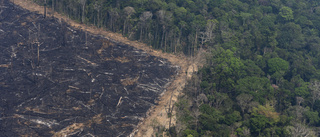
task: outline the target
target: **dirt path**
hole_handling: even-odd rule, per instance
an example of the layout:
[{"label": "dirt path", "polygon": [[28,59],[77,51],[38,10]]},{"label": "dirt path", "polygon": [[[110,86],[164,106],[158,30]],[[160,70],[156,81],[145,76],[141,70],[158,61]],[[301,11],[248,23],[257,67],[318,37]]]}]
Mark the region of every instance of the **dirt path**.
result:
[{"label": "dirt path", "polygon": [[[160,131],[155,131],[154,127],[159,128],[163,128],[168,129],[170,124],[170,118],[168,118],[168,112],[170,107],[171,109],[173,104],[174,105],[176,101],[177,103],[178,98],[182,93],[183,87],[184,89],[186,82],[187,84],[187,80],[191,79],[193,73],[197,72],[199,67],[200,67],[204,64],[205,60],[204,59],[205,57],[203,53],[206,51],[199,51],[198,55],[194,58],[185,58],[185,62],[181,62],[184,64],[180,64],[183,66],[181,72],[177,75],[175,79],[164,94],[160,99],[159,104],[153,108],[150,109],[148,113],[149,113],[148,117],[142,122],[138,125],[138,128],[129,136],[146,137],[150,137],[155,136],[155,133]],[[172,114],[171,122],[171,126],[174,126],[176,122],[176,112],[174,108],[171,114]],[[165,132],[161,131],[160,134],[162,133],[162,137],[166,137]],[[180,63],[179,61],[177,64]]]},{"label": "dirt path", "polygon": [[[163,127],[168,128],[170,119],[167,114],[169,107],[177,101],[179,95],[183,89],[187,81],[187,79],[191,78],[192,73],[198,70],[198,67],[202,65],[204,56],[201,52],[198,56],[192,59],[188,58],[183,55],[179,55],[179,56],[162,52],[154,49],[147,45],[137,41],[131,41],[119,34],[104,30],[102,28],[98,28],[94,26],[89,26],[75,22],[67,17],[62,15],[55,12],[54,17],[65,21],[70,25],[76,28],[79,28],[88,32],[98,35],[102,35],[107,38],[114,40],[118,42],[126,44],[145,51],[149,54],[155,56],[159,57],[164,58],[171,62],[172,64],[180,66],[181,70],[178,75],[176,75],[174,80],[160,98],[158,104],[152,108],[147,112],[147,116],[137,127],[130,136],[145,137],[149,137],[153,136],[156,131],[154,131],[153,126]],[[28,0],[9,0],[12,2],[26,9],[31,11],[36,12],[43,14],[43,7],[33,3]],[[174,125],[176,120],[175,116],[175,112],[173,109],[172,114],[171,125]],[[48,13],[52,13],[51,8],[47,9]],[[52,16],[51,14],[47,14],[47,16]]]}]

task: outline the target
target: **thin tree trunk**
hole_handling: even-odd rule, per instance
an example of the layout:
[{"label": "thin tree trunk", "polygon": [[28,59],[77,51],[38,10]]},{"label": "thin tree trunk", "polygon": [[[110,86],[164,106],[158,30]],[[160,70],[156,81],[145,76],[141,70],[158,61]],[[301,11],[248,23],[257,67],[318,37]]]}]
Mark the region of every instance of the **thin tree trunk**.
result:
[{"label": "thin tree trunk", "polygon": [[[145,40],[147,37],[148,41],[147,41],[150,45],[152,40],[153,42],[152,37],[149,37],[148,32],[148,26],[146,26],[145,31],[143,32],[145,32],[143,37],[144,37]],[[146,23],[145,25],[147,25]]]},{"label": "thin tree trunk", "polygon": [[176,33],[174,33],[173,39],[171,41],[171,52],[173,52],[173,50],[172,46],[177,44],[173,44],[175,43],[176,35]]},{"label": "thin tree trunk", "polygon": [[176,52],[176,47],[177,49],[176,45],[180,44],[179,45],[181,46],[181,39],[182,31],[182,27],[180,27],[180,30],[178,38],[177,43],[175,46],[175,54]]},{"label": "thin tree trunk", "polygon": [[164,36],[165,34],[164,42],[164,44],[165,48],[164,46],[165,50],[164,48],[165,52],[167,52],[167,43],[166,45],[167,41],[166,43],[167,35],[167,33],[166,30]]},{"label": "thin tree trunk", "polygon": [[131,28],[130,24],[131,23],[127,24],[127,30],[128,38],[130,38],[131,32]]},{"label": "thin tree trunk", "polygon": [[197,39],[198,31],[196,31],[195,40],[195,42],[193,54],[194,55],[197,49]]},{"label": "thin tree trunk", "polygon": [[194,41],[192,39],[191,42],[192,40],[191,45],[189,51],[190,49],[190,56],[192,56],[192,51],[194,48]]},{"label": "thin tree trunk", "polygon": [[47,4],[46,0],[45,0],[44,7],[44,18],[46,18],[46,4]]},{"label": "thin tree trunk", "polygon": [[125,30],[126,26],[125,28],[126,24],[126,19],[125,19],[123,28],[123,32],[122,32],[124,36],[125,32]]},{"label": "thin tree trunk", "polygon": [[54,0],[52,0],[52,17],[54,17],[54,11],[55,13],[54,4]]},{"label": "thin tree trunk", "polygon": [[165,31],[165,27],[163,27],[163,28],[162,32],[163,30],[161,41],[160,47],[163,48],[163,43]]},{"label": "thin tree trunk", "polygon": [[143,36],[142,31],[142,25],[141,23],[140,32],[140,41],[142,41],[142,34]]},{"label": "thin tree trunk", "polygon": [[78,19],[81,20],[82,23],[82,14],[81,16],[82,11],[82,7],[79,7],[78,10]]},{"label": "thin tree trunk", "polygon": [[112,15],[110,15],[110,30],[114,31],[113,30],[113,26],[112,28],[113,24],[112,26],[113,22]]},{"label": "thin tree trunk", "polygon": [[86,2],[82,3],[82,23],[86,22],[85,21],[85,3]]},{"label": "thin tree trunk", "polygon": [[156,29],[156,33],[153,34],[155,34],[154,37],[155,35],[154,39],[155,37],[154,44],[152,44],[156,47],[160,46],[159,45],[159,37],[158,39],[159,35],[158,37],[159,33],[158,35],[159,31],[159,27],[157,25]]},{"label": "thin tree trunk", "polygon": [[86,30],[85,37],[85,44],[87,48],[87,32]]},{"label": "thin tree trunk", "polygon": [[174,53],[176,53],[177,44],[179,43],[179,38],[174,46]]},{"label": "thin tree trunk", "polygon": [[312,105],[311,109],[313,112],[313,108],[314,106],[315,100],[312,100]]},{"label": "thin tree trunk", "polygon": [[99,29],[100,27],[100,10],[98,10],[98,20],[97,25]]},{"label": "thin tree trunk", "polygon": [[106,16],[105,18],[104,25],[106,29],[108,29],[107,22],[108,24],[108,20]]}]

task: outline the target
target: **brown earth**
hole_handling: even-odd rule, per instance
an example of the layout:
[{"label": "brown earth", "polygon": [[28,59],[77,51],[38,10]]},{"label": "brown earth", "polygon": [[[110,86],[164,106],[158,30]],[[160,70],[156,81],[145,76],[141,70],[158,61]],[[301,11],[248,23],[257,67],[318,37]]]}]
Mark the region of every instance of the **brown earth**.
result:
[{"label": "brown earth", "polygon": [[[60,19],[58,20],[63,20],[73,27],[78,28],[93,34],[97,35],[101,35],[108,39],[114,40],[114,41],[129,45],[139,49],[143,50],[149,54],[155,56],[166,59],[175,65],[180,66],[181,70],[180,70],[179,74],[176,75],[174,80],[160,98],[158,104],[149,110],[146,118],[139,123],[137,127],[129,136],[146,137],[155,136],[155,132],[158,132],[153,129],[154,126],[161,127],[169,128],[170,118],[168,118],[168,111],[177,100],[187,81],[187,80],[191,78],[192,74],[197,71],[199,67],[201,67],[205,62],[203,53],[206,51],[200,50],[196,57],[187,57],[181,54],[175,55],[167,53],[163,53],[162,51],[156,50],[145,44],[137,41],[131,41],[124,37],[120,34],[111,32],[106,30],[102,28],[98,28],[94,26],[90,26],[76,22],[72,20],[67,17],[55,12],[54,17]],[[28,0],[9,0],[29,11],[43,13],[43,6],[40,6]],[[171,125],[172,127],[175,123],[176,119],[175,114],[175,110],[172,110]],[[48,13],[52,13],[51,9],[47,9]],[[2,64],[0,67],[6,67],[6,64]],[[51,16],[53,14],[47,14],[47,16]],[[165,136],[164,131],[162,134]]]}]

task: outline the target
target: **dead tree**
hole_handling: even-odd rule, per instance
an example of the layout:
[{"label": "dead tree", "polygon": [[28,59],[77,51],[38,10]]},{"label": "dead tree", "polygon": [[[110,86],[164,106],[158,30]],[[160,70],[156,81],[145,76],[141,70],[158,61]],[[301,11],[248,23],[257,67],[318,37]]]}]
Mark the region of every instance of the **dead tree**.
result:
[{"label": "dead tree", "polygon": [[40,28],[41,30],[40,25],[39,23],[38,27],[38,31],[36,41],[33,43],[37,44],[37,66],[39,66],[40,62],[40,47],[42,43],[39,42],[40,36]]},{"label": "dead tree", "polygon": [[287,132],[288,133],[293,137],[299,137],[304,136],[302,137],[313,136],[317,136],[315,135],[316,133],[310,128],[309,128],[305,125],[301,123],[294,123],[293,126],[287,126],[285,129]]},{"label": "dead tree", "polygon": [[172,117],[173,113],[174,105],[171,106],[173,94],[173,92],[172,90],[169,104],[168,112],[167,112],[169,119],[170,117],[169,124],[169,130],[171,126]]},{"label": "dead tree", "polygon": [[37,66],[39,66],[40,62],[40,51],[39,50],[40,46],[42,43],[37,42]]},{"label": "dead tree", "polygon": [[317,100],[320,98],[320,82],[316,80],[314,80],[310,82],[309,89],[311,90],[312,106],[311,108],[313,109],[314,104],[316,101]]},{"label": "dead tree", "polygon": [[199,37],[201,40],[201,44],[204,45],[204,43],[209,42],[213,42],[211,41],[215,38],[214,31],[216,28],[218,21],[216,20],[208,20],[206,26],[206,30],[204,32],[200,32],[200,36]]}]

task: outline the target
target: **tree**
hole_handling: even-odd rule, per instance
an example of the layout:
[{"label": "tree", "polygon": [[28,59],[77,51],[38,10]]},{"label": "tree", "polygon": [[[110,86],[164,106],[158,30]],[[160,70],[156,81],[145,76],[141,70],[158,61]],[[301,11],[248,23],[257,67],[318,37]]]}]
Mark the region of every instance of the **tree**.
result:
[{"label": "tree", "polygon": [[301,103],[304,102],[304,98],[300,97],[296,97],[296,101],[298,106],[300,106]]},{"label": "tree", "polygon": [[240,94],[240,95],[236,97],[236,99],[238,103],[238,104],[240,107],[243,115],[245,112],[245,110],[247,110],[251,101],[252,101],[253,97],[252,95],[248,94]]},{"label": "tree", "polygon": [[320,119],[318,114],[320,113],[316,112],[315,112],[308,110],[303,113],[303,114],[307,121],[310,125],[316,125],[319,121]]},{"label": "tree", "polygon": [[46,18],[46,12],[47,0],[44,0],[44,18]]},{"label": "tree", "polygon": [[205,21],[204,17],[201,15],[197,15],[196,17],[195,15],[193,22],[192,20],[191,25],[195,32],[194,39],[193,48],[193,52],[195,52],[196,51],[198,47],[197,48],[198,44],[198,37],[200,30],[204,27],[206,22]]},{"label": "tree", "polygon": [[302,85],[294,89],[294,92],[295,96],[300,96],[304,98],[306,98],[309,94],[310,96],[309,88],[308,90],[307,82],[305,82],[301,84]]},{"label": "tree", "polygon": [[167,29],[172,20],[172,18],[173,14],[171,12],[163,10],[159,10],[158,12],[157,10],[157,15],[159,22],[159,23],[162,27],[162,35],[160,47],[164,48],[164,51],[168,50],[167,49],[166,41],[167,37]]},{"label": "tree", "polygon": [[272,58],[268,60],[268,63],[269,73],[272,74],[276,72],[282,72],[282,73],[286,72],[289,68],[289,63],[286,61],[280,58]]},{"label": "tree", "polygon": [[188,135],[186,136],[188,137],[194,137],[194,136],[190,134]]},{"label": "tree", "polygon": [[82,20],[81,20],[83,24],[85,20],[85,10],[86,0],[80,0],[80,2],[82,6]]},{"label": "tree", "polygon": [[291,49],[296,49],[296,50],[300,48],[305,47],[305,42],[304,35],[303,35],[301,26],[292,22],[290,22],[285,24],[280,27],[280,32],[278,36],[277,37],[277,41],[279,42],[279,46],[280,48]]},{"label": "tree", "polygon": [[207,130],[214,130],[214,129],[219,127],[219,125],[220,121],[224,119],[224,117],[221,113],[221,112],[211,107],[207,104],[204,104],[199,107],[201,113],[202,113],[199,118],[199,121],[202,127],[202,129]]},{"label": "tree", "polygon": [[[147,26],[146,25],[148,20],[152,18],[153,15],[152,12],[148,11],[146,11],[142,13],[139,18],[140,20],[140,41],[142,41],[143,33],[143,28],[147,29]],[[147,33],[147,30],[144,32]]]},{"label": "tree", "polygon": [[102,1],[96,1],[94,5],[94,8],[97,12],[97,19],[98,17],[97,25],[99,29],[100,26],[100,13],[102,6]]},{"label": "tree", "polygon": [[212,73],[216,74],[211,77],[215,77],[217,85],[217,91],[221,92],[220,91],[220,90],[225,91],[231,91],[234,89],[235,85],[235,81],[244,75],[244,65],[240,58],[234,56],[234,52],[228,49],[229,50],[223,50],[222,48],[218,48],[214,50],[213,51],[213,57],[212,62],[214,62],[215,63],[211,66],[215,68],[214,69]]},{"label": "tree", "polygon": [[199,136],[197,132],[197,131],[189,129],[186,129],[183,133],[184,136],[191,137],[198,137]]},{"label": "tree", "polygon": [[314,131],[313,131],[305,125],[304,125],[300,123],[294,123],[293,126],[287,126],[285,129],[288,133],[290,136],[295,137],[315,137],[316,135]]},{"label": "tree", "polygon": [[252,15],[253,14],[241,12],[240,15],[242,19],[242,24],[243,22],[242,26],[243,25],[247,24],[247,22],[250,18]]},{"label": "tree", "polygon": [[261,131],[265,129],[268,125],[269,121],[269,119],[263,115],[257,115],[251,118],[250,119],[250,128],[254,130],[252,131],[257,133],[258,131],[259,135]]},{"label": "tree", "polygon": [[243,137],[250,137],[250,129],[247,127],[241,127],[243,128],[238,128],[236,131],[238,136]]},{"label": "tree", "polygon": [[245,59],[244,64],[246,67],[245,69],[248,76],[254,76],[259,77],[264,75],[265,74],[263,70],[258,66],[257,66],[255,62],[249,59],[247,60],[246,61]]},{"label": "tree", "polygon": [[291,8],[284,6],[280,9],[279,15],[283,18],[284,18],[285,21],[289,21],[293,19],[293,12]]},{"label": "tree", "polygon": [[289,63],[286,61],[280,58],[272,58],[268,60],[268,69],[270,75],[271,73],[271,77],[276,81],[276,85],[280,85],[281,82],[285,73],[288,71],[289,67]]},{"label": "tree", "polygon": [[313,110],[313,108],[315,101],[319,99],[320,97],[320,82],[318,80],[315,80],[311,81],[309,86],[308,86],[311,91],[310,94],[311,92],[312,105],[311,109]]},{"label": "tree", "polygon": [[183,19],[184,16],[185,18],[185,14],[186,15],[188,11],[183,7],[178,7],[180,8],[176,8],[174,11],[174,12],[178,19]]},{"label": "tree", "polygon": [[135,11],[133,7],[128,6],[123,9],[125,18],[124,20],[123,33],[124,35],[126,32],[126,28],[128,28],[126,24],[127,24],[128,20],[130,20],[131,15],[135,13]]},{"label": "tree", "polygon": [[254,128],[254,131],[259,133],[266,128],[271,127],[276,124],[280,120],[279,113],[275,112],[275,109],[271,106],[267,104],[265,106],[259,105],[258,106],[253,108],[251,115],[252,115],[252,118],[250,118],[250,125],[253,130]]},{"label": "tree", "polygon": [[119,16],[118,12],[119,13],[117,9],[115,8],[111,8],[107,11],[109,12],[109,16],[110,24],[109,22],[110,26],[110,29],[115,32],[116,30],[116,25],[115,27],[116,23],[117,20]]},{"label": "tree", "polygon": [[230,125],[242,119],[242,118],[239,111],[234,111],[231,113],[226,115],[226,116],[225,120],[224,120],[227,125]]},{"label": "tree", "polygon": [[227,94],[225,93],[223,93],[215,92],[213,96],[209,95],[207,96],[210,98],[208,98],[210,102],[211,105],[212,103],[214,107],[218,109],[219,109],[222,104],[225,100],[229,98]]},{"label": "tree", "polygon": [[177,43],[175,46],[175,54],[177,50],[177,45],[181,45],[182,42],[181,41],[182,32],[183,32],[187,25],[188,24],[184,21],[180,21],[178,25],[179,27],[180,25],[179,32],[180,30]]},{"label": "tree", "polygon": [[264,77],[261,78],[257,77],[244,77],[246,78],[239,79],[237,82],[236,88],[237,94],[243,94],[243,93],[247,94],[251,94],[254,98],[255,101],[259,101],[261,103],[265,103],[265,100],[269,98],[270,99],[272,98],[274,94],[273,89],[268,78]]},{"label": "tree", "polygon": [[303,108],[305,107],[299,106],[298,104],[294,106],[290,106],[286,111],[288,114],[290,116],[294,118],[293,121],[299,122],[304,121],[303,117],[304,118],[303,114],[307,111],[308,111],[308,108]]},{"label": "tree", "polygon": [[55,5],[54,1],[56,0],[52,0],[52,8],[51,6],[52,10],[52,16],[54,16],[55,9]]},{"label": "tree", "polygon": [[200,34],[199,38],[201,39],[201,43],[202,45],[207,42],[212,42],[212,41],[215,37],[214,30],[215,30],[218,23],[218,21],[216,20],[211,20],[213,19],[209,20],[208,19],[206,26],[206,30],[204,32],[200,32]]}]

